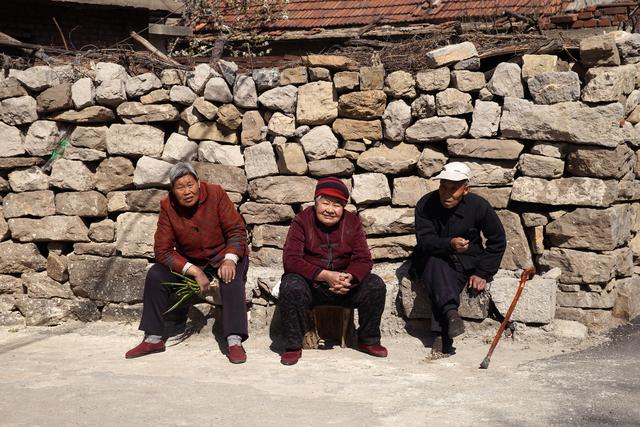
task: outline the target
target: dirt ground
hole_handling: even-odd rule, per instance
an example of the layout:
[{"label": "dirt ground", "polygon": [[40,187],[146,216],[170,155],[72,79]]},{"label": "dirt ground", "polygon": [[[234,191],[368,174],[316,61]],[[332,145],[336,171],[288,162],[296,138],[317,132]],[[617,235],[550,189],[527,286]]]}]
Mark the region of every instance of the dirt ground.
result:
[{"label": "dirt ground", "polygon": [[391,354],[385,359],[377,359],[350,349],[306,350],[297,366],[280,366],[278,354],[268,349],[271,342],[266,336],[251,338],[246,344],[248,362],[242,365],[230,365],[210,333],[197,334],[182,342],[170,341],[166,352],[132,360],[124,360],[123,353],[138,342],[141,334],[131,325],[98,322],[91,324],[72,323],[53,328],[0,329],[0,425],[7,426],[188,425],[250,425],[271,426],[318,425],[381,426],[468,425],[638,425],[640,418],[640,364],[638,360],[639,324],[623,334],[624,338],[634,337],[636,344],[617,356],[616,339],[602,338],[578,342],[552,340],[543,334],[529,334],[517,341],[503,339],[494,354],[488,371],[477,369],[488,348],[480,333],[456,341],[457,354],[447,359],[424,361],[429,351],[419,339],[405,335],[383,339]]}]

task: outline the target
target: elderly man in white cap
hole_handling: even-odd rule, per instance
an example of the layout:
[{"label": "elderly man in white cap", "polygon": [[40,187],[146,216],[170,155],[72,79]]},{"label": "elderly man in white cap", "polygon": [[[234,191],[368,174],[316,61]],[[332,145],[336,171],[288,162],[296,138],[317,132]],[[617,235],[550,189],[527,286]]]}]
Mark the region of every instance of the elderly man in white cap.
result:
[{"label": "elderly man in white cap", "polygon": [[[436,334],[431,352],[446,356],[453,353],[453,338],[464,333],[464,324],[458,313],[461,292],[466,286],[476,291],[483,291],[498,269],[506,247],[506,241],[504,229],[495,211],[485,199],[469,192],[470,168],[462,162],[450,162],[434,179],[440,180],[439,189],[423,196],[416,205],[415,220],[417,244],[413,257],[413,267],[426,287],[431,301],[432,309],[431,330]],[[482,234],[486,240],[483,245]]]}]

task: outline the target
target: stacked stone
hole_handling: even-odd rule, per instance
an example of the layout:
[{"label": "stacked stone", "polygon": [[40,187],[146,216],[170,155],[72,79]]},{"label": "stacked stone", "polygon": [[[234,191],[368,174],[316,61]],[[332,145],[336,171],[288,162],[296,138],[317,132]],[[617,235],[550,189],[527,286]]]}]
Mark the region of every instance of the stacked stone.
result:
[{"label": "stacked stone", "polygon": [[[637,62],[640,46],[635,34],[619,33],[585,40],[580,49],[585,75],[572,71],[579,68],[552,55],[525,55],[521,64],[502,63],[489,73],[480,72],[480,60],[473,44],[467,42],[435,50],[427,55],[430,67],[413,75],[400,70],[387,74],[382,66],[363,67],[342,56],[308,55],[303,66],[284,69],[268,68],[240,75],[234,63],[200,64],[191,72],[172,69],[130,77],[118,64],[99,63],[80,79],[71,67],[40,66],[21,71],[13,70],[0,83],[0,189],[3,199],[0,221],[0,324],[55,324],[65,319],[94,320],[137,319],[145,273],[153,259],[153,237],[161,198],[167,194],[169,168],[177,161],[192,161],[202,179],[222,185],[248,224],[252,251],[246,298],[252,303],[252,325],[261,329],[269,324],[275,300],[270,294],[281,274],[282,249],[291,218],[312,203],[316,179],[330,175],[340,176],[353,191],[349,209],[361,215],[376,267],[389,286],[383,329],[400,330],[404,319],[421,319],[430,316],[419,285],[407,278],[407,259],[415,245],[413,209],[421,196],[438,187],[432,178],[448,161],[463,161],[473,170],[472,190],[491,201],[507,230],[508,248],[489,296],[463,299],[463,311],[468,318],[485,319],[491,302],[502,312],[506,311],[520,271],[534,263],[545,273],[529,285],[514,319],[525,323],[548,324],[555,316],[599,325],[613,315],[628,317],[636,313],[640,290],[633,274],[634,256],[640,257],[638,164],[635,151],[639,143],[640,97]],[[67,132],[71,143],[49,173],[39,168]]]}]

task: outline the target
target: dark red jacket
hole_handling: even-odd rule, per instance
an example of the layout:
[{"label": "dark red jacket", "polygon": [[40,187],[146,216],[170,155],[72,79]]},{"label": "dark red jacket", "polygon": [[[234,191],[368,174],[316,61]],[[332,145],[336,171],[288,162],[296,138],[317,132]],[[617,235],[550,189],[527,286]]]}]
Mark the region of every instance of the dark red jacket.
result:
[{"label": "dark red jacket", "polygon": [[154,248],[156,261],[168,266],[171,270],[180,272],[187,261],[199,266],[203,266],[208,263],[216,267],[220,264],[226,253],[231,253],[241,257],[247,255],[247,236],[245,224],[224,190],[218,185],[201,182],[199,203],[194,208],[185,208],[179,205],[171,193],[161,201],[161,208],[155,235]]},{"label": "dark red jacket", "polygon": [[322,269],[347,272],[353,275],[355,283],[359,283],[371,272],[372,262],[363,226],[358,216],[349,212],[345,211],[339,223],[332,227],[323,226],[316,218],[314,207],[309,207],[295,217],[289,229],[283,252],[283,261],[285,273],[296,273],[301,275],[312,282]]}]

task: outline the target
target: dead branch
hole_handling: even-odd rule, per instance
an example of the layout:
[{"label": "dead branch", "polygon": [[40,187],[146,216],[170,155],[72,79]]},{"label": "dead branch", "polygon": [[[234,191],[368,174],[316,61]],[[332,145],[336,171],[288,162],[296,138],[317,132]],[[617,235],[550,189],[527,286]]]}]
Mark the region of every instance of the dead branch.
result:
[{"label": "dead branch", "polygon": [[173,65],[180,65],[179,63],[166,55],[153,46],[150,42],[138,34],[134,31],[130,31],[130,36],[144,47],[150,52],[164,61]]},{"label": "dead branch", "polygon": [[55,17],[52,17],[52,19],[57,28],[61,38],[64,46],[66,50],[69,50],[68,45],[64,36],[62,30]]}]

